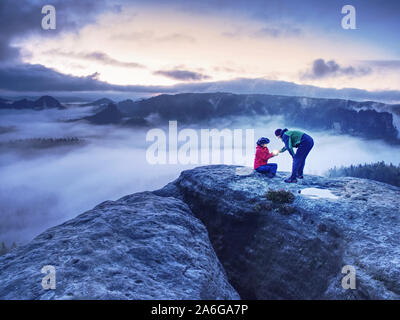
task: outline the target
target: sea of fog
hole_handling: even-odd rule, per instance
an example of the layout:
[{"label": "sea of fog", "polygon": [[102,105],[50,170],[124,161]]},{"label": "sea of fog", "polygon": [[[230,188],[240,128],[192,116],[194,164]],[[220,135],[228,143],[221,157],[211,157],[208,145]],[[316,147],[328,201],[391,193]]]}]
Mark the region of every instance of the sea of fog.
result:
[{"label": "sea of fog", "polygon": [[[0,242],[23,244],[46,229],[68,220],[106,200],[116,200],[125,195],[141,191],[158,189],[178,177],[181,171],[201,165],[202,163],[184,164],[180,163],[150,164],[145,154],[154,142],[145,140],[149,129],[136,129],[111,126],[96,126],[83,122],[67,122],[63,120],[83,117],[93,113],[93,109],[89,107],[63,110],[30,111],[24,110],[0,110],[0,128],[9,128],[0,132],[0,143],[11,140],[33,138],[51,138],[78,137],[88,141],[86,145],[75,147],[61,147],[37,150],[33,152],[18,152],[2,149],[0,156]],[[323,174],[329,169],[336,166],[383,161],[398,164],[400,148],[391,146],[382,141],[363,140],[352,136],[336,135],[330,132],[308,132],[314,139],[315,145],[306,161],[305,174]],[[200,129],[224,129],[254,129],[254,139],[264,136],[271,139],[270,150],[282,148],[282,143],[273,136],[274,129],[285,126],[281,118],[259,118],[216,120],[206,126],[186,126],[178,123],[178,133],[184,129],[194,129],[200,138]],[[289,171],[291,167],[291,157],[287,152],[269,160],[278,164],[280,171]],[[255,142],[254,140],[246,157],[244,150],[234,149],[233,153],[240,153],[246,166],[252,166],[254,158]],[[168,144],[169,136],[169,127],[159,127],[165,133]],[[198,145],[199,158],[204,148],[199,138]],[[245,131],[243,130],[243,141],[245,141]],[[219,162],[224,163],[224,156]]]}]

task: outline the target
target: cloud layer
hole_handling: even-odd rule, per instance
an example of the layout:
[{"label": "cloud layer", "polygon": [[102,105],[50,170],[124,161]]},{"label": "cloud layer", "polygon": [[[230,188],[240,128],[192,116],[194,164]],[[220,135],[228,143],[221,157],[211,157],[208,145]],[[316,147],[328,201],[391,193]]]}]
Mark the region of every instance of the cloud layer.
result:
[{"label": "cloud layer", "polygon": [[110,84],[97,79],[97,74],[81,77],[66,75],[40,65],[21,64],[23,65],[0,67],[0,87],[4,95],[15,93],[25,94],[23,93],[50,94],[67,93],[71,95],[77,95],[81,92],[93,92],[93,97],[101,98],[108,95],[108,92],[113,92],[113,96],[119,92],[125,95],[130,93],[135,96],[139,94],[179,93],[184,92],[216,92],[249,93],[313,97],[320,98],[336,98],[360,100],[373,100],[391,103],[400,103],[400,91],[377,91],[373,92],[352,88],[343,89],[323,88],[307,85],[300,85],[290,82],[261,79],[238,79],[226,81],[218,81],[183,83],[170,86],[123,86]]},{"label": "cloud layer", "polygon": [[161,70],[154,72],[154,74],[161,75],[175,80],[184,81],[197,81],[210,79],[210,77],[206,75],[196,72],[184,70]]},{"label": "cloud layer", "polygon": [[118,60],[101,51],[83,52],[63,52],[59,50],[53,50],[46,53],[52,56],[59,56],[67,58],[73,58],[78,60],[89,61],[93,61],[101,64],[118,67],[125,68],[134,68],[132,69],[141,68],[145,68],[145,66],[135,62],[126,62]]},{"label": "cloud layer", "polygon": [[313,79],[313,80],[317,79],[333,77],[345,76],[354,77],[358,77],[367,75],[371,73],[371,69],[364,67],[356,67],[350,66],[344,67],[339,65],[336,61],[332,60],[326,61],[320,58],[313,61],[311,69],[303,74],[303,78],[308,79]]}]

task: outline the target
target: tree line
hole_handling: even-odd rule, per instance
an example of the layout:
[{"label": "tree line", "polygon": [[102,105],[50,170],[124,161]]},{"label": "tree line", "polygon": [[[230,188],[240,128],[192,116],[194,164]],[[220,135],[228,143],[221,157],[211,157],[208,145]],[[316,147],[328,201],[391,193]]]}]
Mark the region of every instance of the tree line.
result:
[{"label": "tree line", "polygon": [[15,248],[16,246],[16,244],[14,243],[9,247],[6,245],[4,241],[2,241],[0,247],[0,256],[5,254],[9,252],[10,250]]},{"label": "tree line", "polygon": [[328,171],[328,177],[340,177],[344,176],[351,177],[364,178],[386,183],[396,186],[400,186],[400,164],[397,166],[391,163],[387,165],[384,161],[370,164],[365,164],[356,166],[352,165],[348,167],[343,167],[337,168],[336,166]]},{"label": "tree line", "polygon": [[8,147],[40,147],[42,148],[55,146],[60,145],[73,145],[83,143],[82,139],[75,137],[66,137],[64,138],[33,138],[23,139],[11,140],[0,144],[1,146]]}]

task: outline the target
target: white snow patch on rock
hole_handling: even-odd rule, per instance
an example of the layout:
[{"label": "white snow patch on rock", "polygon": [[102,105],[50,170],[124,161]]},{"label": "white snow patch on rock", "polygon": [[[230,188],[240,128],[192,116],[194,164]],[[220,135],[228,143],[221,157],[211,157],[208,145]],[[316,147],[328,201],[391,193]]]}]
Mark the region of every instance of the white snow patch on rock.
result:
[{"label": "white snow patch on rock", "polygon": [[337,200],[339,197],[333,194],[330,190],[326,189],[314,188],[306,188],[301,190],[301,194],[315,199],[325,198],[328,199]]},{"label": "white snow patch on rock", "polygon": [[239,176],[247,176],[253,174],[254,172],[253,168],[249,167],[237,167],[235,170],[235,174]]}]

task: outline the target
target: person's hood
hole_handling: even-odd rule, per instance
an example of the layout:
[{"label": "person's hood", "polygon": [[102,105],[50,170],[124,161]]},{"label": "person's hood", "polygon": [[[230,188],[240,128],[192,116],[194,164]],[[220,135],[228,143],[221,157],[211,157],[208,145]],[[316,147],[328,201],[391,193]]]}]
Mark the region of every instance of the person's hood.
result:
[{"label": "person's hood", "polygon": [[268,144],[270,143],[270,139],[269,139],[265,137],[260,137],[262,138],[258,139],[257,144],[258,145]]},{"label": "person's hood", "polygon": [[282,137],[284,133],[288,131],[288,129],[286,128],[284,129],[283,129],[280,136]]}]

